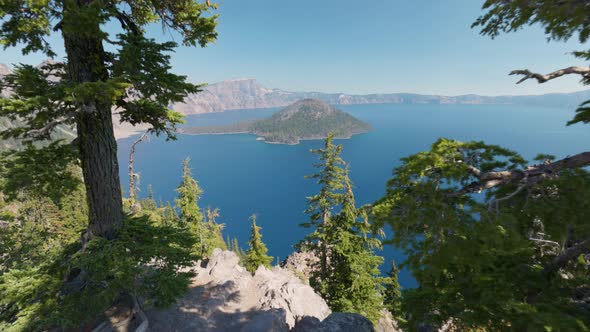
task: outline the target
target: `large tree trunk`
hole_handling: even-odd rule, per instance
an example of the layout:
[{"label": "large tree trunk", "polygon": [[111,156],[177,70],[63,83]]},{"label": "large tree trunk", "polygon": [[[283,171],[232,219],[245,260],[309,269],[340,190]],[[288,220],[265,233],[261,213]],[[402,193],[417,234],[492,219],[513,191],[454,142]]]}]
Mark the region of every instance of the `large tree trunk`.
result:
[{"label": "large tree trunk", "polygon": [[[77,117],[77,130],[80,155],[89,208],[89,230],[92,236],[100,236],[111,239],[115,234],[116,228],[122,224],[122,199],[117,156],[117,144],[114,136],[111,109],[112,105],[108,96],[100,96],[100,91],[96,91],[96,97],[80,101]],[[67,69],[68,79],[75,84],[90,82],[106,81],[109,76],[104,62],[105,54],[100,36],[100,27],[89,22],[81,23],[82,19],[71,11],[68,20],[64,19],[63,26],[63,34],[67,59]],[[73,6],[73,12],[77,9],[87,6],[92,0],[79,0],[70,2],[65,7]],[[84,29],[82,33],[80,26]]]}]

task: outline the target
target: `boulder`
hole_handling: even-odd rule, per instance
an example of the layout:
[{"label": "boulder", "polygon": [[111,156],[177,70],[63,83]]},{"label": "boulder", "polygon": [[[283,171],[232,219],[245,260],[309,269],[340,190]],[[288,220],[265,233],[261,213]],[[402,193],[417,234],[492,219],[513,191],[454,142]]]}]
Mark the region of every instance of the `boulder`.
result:
[{"label": "boulder", "polygon": [[375,331],[372,322],[367,318],[359,314],[351,313],[332,313],[316,327],[308,331],[311,332],[346,332],[350,331],[359,332],[371,332]]}]

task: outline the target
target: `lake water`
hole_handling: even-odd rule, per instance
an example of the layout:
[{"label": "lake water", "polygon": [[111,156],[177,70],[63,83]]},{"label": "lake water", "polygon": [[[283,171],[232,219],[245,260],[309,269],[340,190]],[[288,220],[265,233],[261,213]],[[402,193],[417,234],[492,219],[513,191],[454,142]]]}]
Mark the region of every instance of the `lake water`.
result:
[{"label": "lake water", "polygon": [[[237,135],[211,135],[197,136],[179,135],[177,141],[167,141],[158,137],[138,145],[135,158],[137,171],[141,174],[140,196],[147,196],[147,185],[152,184],[157,200],[172,201],[176,195],[175,189],[180,181],[182,160],[190,156],[194,175],[205,192],[200,202],[201,207],[219,207],[221,215],[219,222],[226,224],[225,235],[238,238],[242,247],[246,247],[250,224],[247,217],[256,212],[270,255],[283,259],[294,250],[292,246],[303,238],[309,230],[297,226],[305,220],[306,197],[317,193],[317,186],[304,176],[315,172],[313,165],[317,157],[308,150],[321,147],[322,141],[305,141],[295,146],[268,144],[257,140],[255,135],[241,134]],[[581,125],[566,127],[565,123],[573,116],[574,110],[507,105],[419,105],[382,104],[378,105],[354,105],[338,107],[371,124],[374,128],[371,132],[336,142],[344,145],[343,158],[349,163],[358,204],[372,203],[384,194],[386,182],[401,158],[427,149],[436,139],[443,137],[461,140],[483,140],[487,143],[496,144],[518,151],[530,160],[538,153],[547,153],[562,157],[590,149],[590,127]],[[279,109],[258,109],[189,116],[186,125],[219,125],[268,116]],[[119,157],[122,183],[128,184],[127,169],[129,147],[134,138],[119,140]],[[403,256],[392,247],[386,246],[382,254],[386,257],[385,270],[389,269],[391,259],[401,260]],[[416,285],[410,274],[403,270],[399,281],[405,288]]]}]

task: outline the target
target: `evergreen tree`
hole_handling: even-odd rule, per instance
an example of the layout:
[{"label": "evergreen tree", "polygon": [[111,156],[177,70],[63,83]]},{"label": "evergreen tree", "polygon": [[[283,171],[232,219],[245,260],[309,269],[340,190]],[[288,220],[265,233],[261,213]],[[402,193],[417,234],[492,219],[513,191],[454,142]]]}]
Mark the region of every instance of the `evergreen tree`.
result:
[{"label": "evergreen tree", "polygon": [[199,223],[203,221],[203,215],[197,204],[202,194],[202,190],[199,186],[197,181],[192,176],[192,172],[190,168],[190,158],[186,158],[183,162],[182,176],[182,180],[180,184],[176,189],[178,196],[175,201],[176,205],[180,212],[180,220],[186,223]]},{"label": "evergreen tree", "polygon": [[[199,92],[199,86],[186,82],[186,77],[170,73],[169,54],[176,46],[175,42],[158,43],[145,37],[146,27],[159,21],[163,26],[180,34],[183,44],[204,46],[216,38],[216,16],[206,16],[206,12],[215,5],[193,1],[95,1],[91,0],[65,1],[56,0],[42,1],[15,0],[0,3],[3,19],[0,29],[0,43],[5,47],[21,47],[24,55],[33,52],[41,52],[50,57],[55,56],[47,36],[62,36],[66,62],[62,64],[49,63],[40,68],[27,65],[17,66],[15,73],[4,78],[1,87],[11,89],[12,96],[0,100],[0,115],[18,119],[22,125],[2,132],[3,138],[18,138],[28,140],[47,140],[62,126],[75,126],[77,154],[69,160],[80,159],[89,207],[89,235],[115,239],[116,229],[122,225],[123,216],[116,142],[113,131],[112,108],[117,107],[121,121],[133,124],[148,123],[155,134],[166,134],[173,138],[176,125],[182,121],[181,114],[169,110],[169,105],[183,100],[187,94]],[[120,23],[116,33],[105,32],[106,22]],[[54,167],[51,162],[45,162],[44,167]]]},{"label": "evergreen tree", "polygon": [[198,201],[202,194],[202,190],[199,186],[197,181],[192,176],[192,172],[190,168],[190,158],[186,158],[183,162],[183,170],[182,181],[176,190],[178,194],[178,196],[175,201],[177,209],[180,211],[179,216],[180,220],[188,227],[189,231],[199,239],[197,246],[194,250],[202,257],[205,253],[205,243],[204,243],[206,236],[205,231],[205,226],[203,220],[203,215],[198,205]]},{"label": "evergreen tree", "polygon": [[329,135],[322,150],[315,150],[320,156],[321,163],[316,166],[321,170],[316,174],[309,177],[318,179],[321,188],[319,194],[310,198],[310,207],[307,211],[310,215],[310,221],[306,226],[315,226],[313,232],[306,237],[304,244],[308,249],[318,254],[320,258],[319,266],[312,272],[310,283],[315,290],[323,296],[332,310],[343,312],[356,312],[365,315],[375,323],[379,320],[380,313],[383,308],[382,284],[388,280],[380,276],[379,266],[383,263],[383,258],[375,254],[374,250],[381,247],[381,242],[376,238],[369,236],[369,224],[364,210],[356,208],[352,185],[340,154],[342,147],[333,145],[331,135]]},{"label": "evergreen tree", "polygon": [[[333,144],[334,133],[330,133],[325,140],[324,149],[311,150],[319,156],[320,162],[314,166],[321,170],[317,173],[306,177],[308,178],[317,179],[317,183],[321,186],[320,191],[317,195],[308,198],[309,206],[305,212],[310,214],[310,221],[301,225],[306,228],[327,226],[330,222],[332,211],[342,202],[344,185],[343,183],[345,171],[343,167],[344,163],[340,156],[342,146]],[[301,245],[304,248],[310,242],[314,242],[320,261],[319,267],[320,273],[319,279],[326,279],[329,273],[328,262],[328,249],[325,240],[321,238],[323,234],[314,232],[307,237]]]},{"label": "evergreen tree", "polygon": [[385,284],[384,299],[384,304],[386,308],[393,316],[397,321],[404,321],[404,315],[402,309],[402,297],[401,286],[399,285],[398,278],[399,270],[396,265],[392,259],[392,264],[391,269],[388,274],[389,281]]},{"label": "evergreen tree", "polygon": [[205,230],[206,236],[204,239],[205,254],[210,255],[214,249],[219,248],[226,251],[227,247],[223,237],[222,232],[225,226],[224,224],[218,224],[216,220],[220,215],[218,208],[212,209],[207,207],[206,214],[207,218],[207,222],[205,225]]},{"label": "evergreen tree", "polygon": [[[418,287],[404,290],[401,306],[407,311],[408,329],[415,329],[422,324],[442,325],[451,320],[458,330],[515,331],[559,330],[564,331],[587,331],[590,326],[590,311],[583,305],[579,305],[580,290],[587,289],[589,277],[587,246],[590,230],[587,220],[588,203],[590,199],[590,173],[578,167],[585,165],[575,156],[553,161],[551,156],[540,156],[544,163],[530,164],[517,153],[500,147],[479,142],[461,142],[440,138],[430,150],[404,158],[402,164],[394,170],[394,177],[388,182],[386,195],[372,207],[376,222],[386,222],[393,230],[392,243],[404,251],[406,258],[405,264],[416,279]],[[550,170],[551,177],[543,176]]]},{"label": "evergreen tree", "polygon": [[245,262],[246,253],[244,251],[240,246],[237,238],[233,238],[231,245],[231,250],[239,257],[241,261]]},{"label": "evergreen tree", "polygon": [[151,184],[149,184],[148,187],[148,197],[142,200],[141,201],[141,205],[143,209],[151,211],[155,211],[158,207],[154,196],[153,188]]},{"label": "evergreen tree", "polygon": [[273,258],[267,255],[268,250],[266,246],[262,241],[262,236],[260,232],[261,227],[257,226],[256,221],[257,218],[255,214],[250,217],[251,221],[252,219],[251,233],[249,241],[249,248],[246,253],[244,265],[249,272],[254,273],[260,265],[270,268]]},{"label": "evergreen tree", "polygon": [[172,206],[170,202],[166,202],[166,205],[165,205],[163,218],[166,224],[171,225],[177,224],[179,222],[179,218],[177,213],[175,209]]}]

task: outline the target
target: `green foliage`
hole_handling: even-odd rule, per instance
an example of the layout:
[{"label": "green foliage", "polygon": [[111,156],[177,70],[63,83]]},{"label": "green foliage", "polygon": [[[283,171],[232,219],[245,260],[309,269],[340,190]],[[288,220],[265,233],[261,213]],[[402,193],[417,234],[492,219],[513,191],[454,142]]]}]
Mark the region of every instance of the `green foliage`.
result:
[{"label": "green foliage", "polygon": [[[166,226],[155,226],[145,218],[128,219],[119,232],[119,238],[115,240],[108,240],[98,237],[90,241],[84,250],[73,251],[79,244],[64,247],[62,252],[55,255],[45,255],[42,264],[27,264],[17,268],[12,268],[0,276],[0,305],[6,309],[1,312],[0,317],[8,331],[35,331],[54,326],[65,328],[73,328],[90,318],[98,316],[120,298],[121,294],[128,294],[145,298],[148,306],[165,306],[170,304],[187,290],[191,274],[177,271],[180,267],[190,266],[195,258],[190,252],[194,239],[186,232],[178,228]],[[64,276],[68,281],[64,283]]]},{"label": "green foliage", "polygon": [[526,163],[518,154],[502,148],[477,142],[459,142],[442,139],[434,143],[430,150],[403,159],[403,164],[394,170],[394,176],[388,183],[386,195],[374,205],[373,212],[377,221],[390,225],[394,229],[393,243],[405,251],[407,258],[403,265],[410,268],[420,287],[404,291],[403,306],[410,319],[408,327],[415,328],[418,323],[431,323],[439,325],[451,318],[459,329],[510,330],[543,330],[550,327],[556,330],[584,331],[589,329],[588,310],[575,299],[583,289],[588,289],[588,267],[570,264],[558,274],[547,274],[542,270],[568,247],[590,236],[590,230],[586,222],[587,201],[590,197],[590,174],[582,170],[564,171],[547,178],[527,191],[516,191],[519,183],[511,183],[488,191],[486,195],[465,193],[460,189],[479,181],[469,166],[473,166],[485,172],[522,169]]},{"label": "green foliage", "polygon": [[383,301],[386,308],[398,322],[405,322],[404,315],[402,308],[402,295],[401,286],[399,285],[398,278],[399,270],[396,265],[394,260],[392,262],[392,266],[389,272],[388,277],[389,278],[388,282],[385,286],[385,289],[383,293]]},{"label": "green foliage", "polygon": [[216,219],[220,216],[218,208],[212,209],[207,207],[206,214],[207,221],[205,224],[205,233],[206,235],[203,239],[206,250],[206,256],[210,255],[214,249],[219,248],[223,250],[227,250],[228,249],[225,242],[223,238],[222,232],[225,226],[226,225],[217,223]]},{"label": "green foliage", "polygon": [[148,185],[148,197],[140,201],[140,206],[141,204],[142,209],[149,210],[155,210],[158,208],[154,196],[152,184]]},{"label": "green foliage", "polygon": [[[165,225],[151,220],[146,216],[128,218],[114,241],[95,236],[81,249],[80,235],[86,228],[88,221],[84,187],[79,183],[72,192],[55,201],[48,197],[36,196],[32,191],[23,191],[13,199],[7,201],[3,198],[0,207],[0,278],[0,331],[40,331],[53,327],[74,328],[100,314],[123,296],[140,296],[147,306],[166,306],[187,290],[190,274],[178,272],[181,267],[191,266],[198,257],[193,255],[193,249],[196,239],[179,223]],[[157,217],[157,211],[148,215]]]},{"label": "green foliage", "polygon": [[198,183],[192,176],[189,164],[190,160],[188,157],[183,163],[183,171],[182,182],[176,190],[179,194],[175,201],[176,207],[180,212],[179,217],[180,221],[188,227],[189,232],[199,240],[194,249],[195,253],[201,256],[208,256],[216,248],[226,249],[223,239],[222,232],[224,225],[216,223],[216,218],[220,216],[218,209],[207,209],[207,219],[205,222],[203,214],[198,206],[198,201],[203,192]]},{"label": "green foliage", "polygon": [[514,0],[510,1],[496,0],[486,0],[483,7],[486,13],[476,20],[473,26],[483,27],[481,33],[493,37],[497,37],[500,33],[512,32],[516,31],[526,26],[535,25],[539,25],[545,29],[545,33],[553,40],[567,40],[577,34],[580,42],[583,43],[587,41],[590,36],[590,23],[587,19],[587,3],[584,1],[564,1],[556,0],[542,1]]},{"label": "green foliage", "polygon": [[314,228],[312,233],[308,234],[301,246],[315,253],[319,258],[319,263],[314,267],[309,283],[326,301],[332,310],[340,312],[355,312],[365,315],[376,324],[383,308],[383,283],[389,283],[389,279],[380,276],[379,266],[383,263],[383,258],[374,254],[374,249],[382,247],[379,239],[369,236],[369,225],[365,209],[356,209],[352,185],[348,177],[348,169],[344,168],[344,162],[340,157],[341,147],[332,143],[333,135],[329,135],[325,143],[325,149],[311,151],[319,155],[320,163],[316,165],[320,172],[309,177],[317,180],[321,187],[319,194],[308,198],[310,206],[307,211],[310,215],[310,222],[303,226]]},{"label": "green foliage", "polygon": [[76,156],[76,151],[71,145],[65,145],[60,141],[56,141],[43,148],[38,148],[29,144],[21,151],[13,151],[0,154],[0,190],[11,199],[26,191],[36,196],[49,198],[56,201],[72,192],[81,184],[80,177],[80,171],[72,166],[71,160]]},{"label": "green foliage", "polygon": [[[111,19],[120,22],[122,29],[141,35],[145,26],[159,21],[163,26],[179,32],[183,38],[183,44],[194,46],[198,44],[203,46],[215,40],[217,36],[215,29],[217,21],[217,16],[207,17],[203,15],[210,7],[217,8],[208,4],[194,1],[141,1],[131,0],[111,2],[94,2],[88,7],[78,8],[70,6],[65,6],[59,1],[38,1],[17,0],[0,3],[0,16],[5,17],[0,28],[0,44],[5,47],[15,47],[23,45],[23,53],[41,51],[50,56],[54,55],[50,45],[46,39],[50,34],[52,30],[69,29],[79,29],[78,33],[83,36],[94,32],[91,26],[105,23]],[[65,18],[71,20],[68,27],[51,25]],[[106,32],[99,37],[106,38]]]},{"label": "green foliage", "polygon": [[[260,265],[270,268],[273,257],[267,255],[268,250],[266,246],[262,241],[262,236],[260,232],[261,227],[257,226],[256,221],[257,218],[256,215],[252,215],[250,219],[252,220],[251,233],[249,241],[249,248],[246,253],[244,261],[244,266],[249,272],[253,273],[257,270]],[[236,241],[236,247],[237,245],[237,239]],[[239,246],[238,249],[239,252]]]},{"label": "green foliage", "polygon": [[179,210],[181,220],[186,223],[199,223],[203,221],[203,215],[197,204],[198,200],[202,194],[202,190],[199,186],[197,182],[192,176],[192,172],[189,164],[191,159],[187,158],[183,161],[183,170],[182,181],[176,190],[178,192],[178,196],[175,202],[176,206]]},{"label": "green foliage", "polygon": [[246,253],[240,246],[237,238],[233,238],[232,242],[231,243],[231,250],[239,257],[242,262],[244,262],[246,258]]}]

